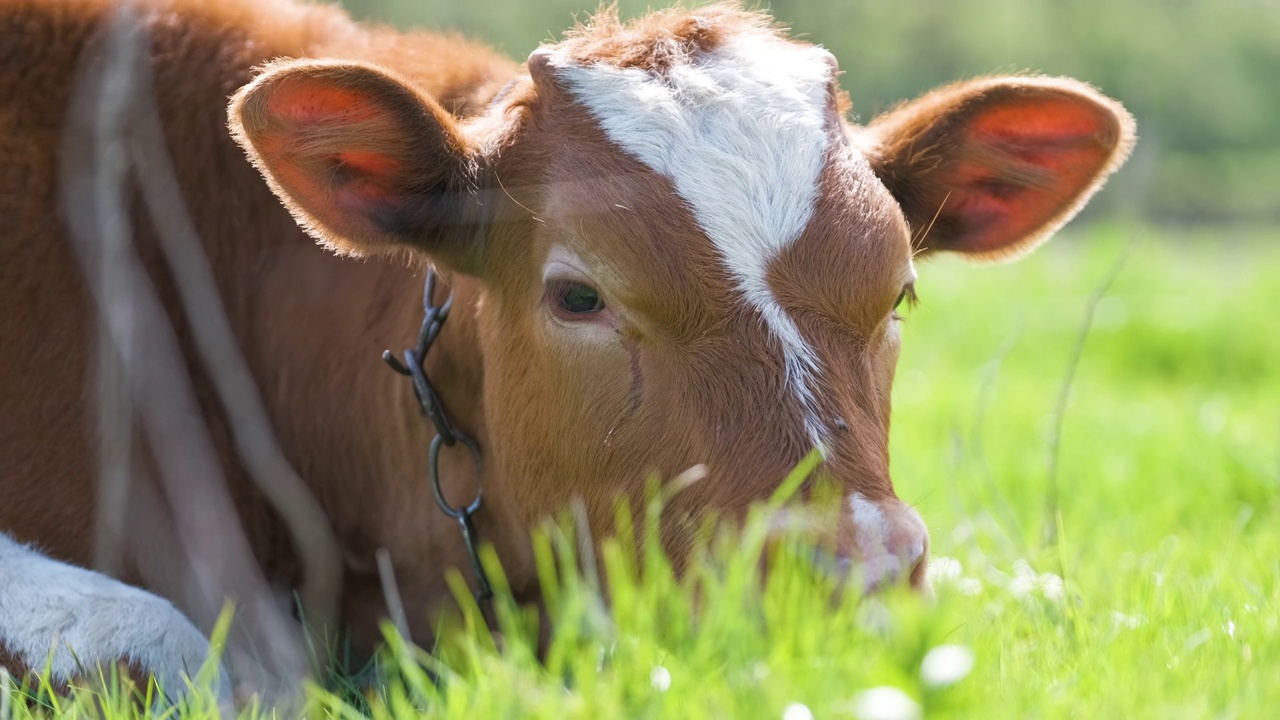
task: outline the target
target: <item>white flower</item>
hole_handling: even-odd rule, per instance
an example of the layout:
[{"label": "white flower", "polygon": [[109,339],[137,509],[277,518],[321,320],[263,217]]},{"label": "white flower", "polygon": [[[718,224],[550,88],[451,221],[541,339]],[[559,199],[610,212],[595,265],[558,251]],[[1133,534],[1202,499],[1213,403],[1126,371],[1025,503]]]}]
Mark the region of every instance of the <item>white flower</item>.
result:
[{"label": "white flower", "polygon": [[656,666],[651,669],[650,680],[653,689],[659,692],[664,692],[668,691],[671,685],[672,678],[669,670],[662,666]]},{"label": "white flower", "polygon": [[782,720],[814,720],[814,717],[809,707],[802,703],[790,703],[784,710],[782,716]]},{"label": "white flower", "polygon": [[913,699],[900,689],[890,686],[882,686],[863,691],[854,697],[852,704],[853,713],[860,720],[922,720],[922,707]]},{"label": "white flower", "polygon": [[1119,628],[1132,630],[1142,626],[1146,623],[1146,618],[1143,614],[1133,615],[1127,615],[1118,611],[1112,611],[1112,618],[1115,625]]},{"label": "white flower", "polygon": [[963,565],[954,558],[943,556],[930,559],[927,572],[930,584],[936,586],[952,586],[962,595],[973,597],[981,593],[982,587],[981,581],[976,578],[963,576]]},{"label": "white flower", "polygon": [[968,648],[961,645],[949,644],[935,647],[926,654],[922,662],[920,672],[923,683],[933,687],[943,687],[960,681],[972,671],[975,662],[974,653]]},{"label": "white flower", "polygon": [[961,563],[953,557],[940,556],[930,559],[927,568],[927,574],[930,581],[935,584],[948,584],[953,583],[961,578],[963,570]]},{"label": "white flower", "polygon": [[1044,573],[1040,575],[1041,593],[1045,598],[1054,602],[1062,602],[1065,597],[1064,583],[1061,577],[1055,574],[1049,573]]},{"label": "white flower", "polygon": [[1065,596],[1062,577],[1052,573],[1038,573],[1024,560],[1019,560],[1014,563],[1015,577],[1010,581],[1009,589],[1012,594],[1020,598],[1030,598],[1038,596],[1054,602],[1060,602]]}]

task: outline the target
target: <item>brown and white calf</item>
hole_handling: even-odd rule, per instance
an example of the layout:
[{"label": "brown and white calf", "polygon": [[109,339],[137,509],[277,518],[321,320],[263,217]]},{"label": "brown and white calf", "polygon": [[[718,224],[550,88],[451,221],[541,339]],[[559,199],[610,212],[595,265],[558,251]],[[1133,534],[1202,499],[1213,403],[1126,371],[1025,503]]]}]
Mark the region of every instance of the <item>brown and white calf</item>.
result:
[{"label": "brown and white calf", "polygon": [[[597,533],[607,531],[617,498],[640,499],[646,479],[705,465],[707,476],[676,496],[662,539],[677,558],[690,542],[680,520],[712,509],[735,518],[816,446],[845,499],[843,516],[826,530],[841,559],[857,564],[866,582],[922,582],[929,537],[919,515],[895,496],[887,451],[891,388],[901,336],[896,306],[914,292],[915,258],[944,250],[986,260],[1025,254],[1072,217],[1129,153],[1135,124],[1120,105],[1076,80],[1030,76],[986,78],[943,87],[861,126],[851,124],[833,55],[787,36],[762,15],[725,5],[655,13],[624,25],[606,13],[517,64],[459,38],[361,27],[335,8],[280,0],[145,0],[136,11],[144,62],[179,191],[279,445],[318,506],[339,551],[341,621],[367,649],[387,608],[375,555],[386,549],[415,632],[423,610],[448,598],[443,570],[468,563],[455,524],[438,514],[425,481],[428,430],[404,379],[379,366],[377,352],[412,343],[425,260],[449,275],[457,302],[427,365],[455,424],[478,439],[484,461],[478,478],[466,451],[444,451],[444,491],[458,499],[484,485],[479,535],[493,544],[519,597],[537,597],[527,529],[576,501]],[[129,485],[113,579],[75,567],[93,563],[101,435],[122,430],[96,420],[95,369],[102,300],[91,293],[72,246],[77,214],[68,174],[94,150],[77,93],[110,95],[109,0],[0,0],[0,376],[4,387],[0,439],[0,562],[0,659],[12,668],[41,667],[52,648],[56,676],[71,676],[80,662],[122,657],[172,682],[204,652],[203,638],[159,594],[208,631],[212,609],[190,603],[191,524],[237,525],[268,586],[288,592],[306,582],[299,546],[252,474],[182,298],[183,284],[142,197],[150,175],[135,173],[126,184],[137,259],[171,321],[137,336],[173,337],[235,514],[187,513],[164,442],[167,423],[148,421],[159,381],[134,384]]]}]

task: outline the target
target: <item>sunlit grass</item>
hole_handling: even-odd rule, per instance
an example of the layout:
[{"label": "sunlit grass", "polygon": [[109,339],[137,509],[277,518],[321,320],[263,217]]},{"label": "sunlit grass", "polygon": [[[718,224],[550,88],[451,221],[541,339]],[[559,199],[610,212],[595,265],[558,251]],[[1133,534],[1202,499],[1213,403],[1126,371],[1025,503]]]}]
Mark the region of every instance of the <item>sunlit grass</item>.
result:
[{"label": "sunlit grass", "polygon": [[[892,454],[898,494],[918,506],[932,529],[934,599],[893,592],[870,600],[840,595],[806,563],[798,539],[766,548],[759,523],[738,539],[712,538],[683,583],[653,547],[636,553],[623,541],[601,543],[602,579],[572,571],[576,546],[562,530],[540,536],[537,552],[555,629],[539,661],[536,613],[499,601],[500,640],[493,640],[468,604],[433,656],[393,641],[381,665],[385,681],[368,690],[357,711],[350,692],[308,691],[311,717],[604,718],[610,717],[879,718],[1270,717],[1280,705],[1280,309],[1280,237],[1275,233],[1205,233],[1174,237],[1145,230],[1109,292],[1097,306],[1063,418],[1056,504],[1048,503],[1049,454],[1060,388],[1090,294],[1132,237],[1128,230],[1068,235],[1019,263],[979,268],[945,259],[920,264],[920,306],[909,315],[895,398]],[[80,692],[69,698],[13,689],[1,694],[15,718],[177,716],[177,712],[110,693]],[[184,717],[209,717],[216,706],[198,692]],[[755,574],[760,552],[771,553],[771,574],[762,585]],[[1056,530],[1056,542],[1045,544],[1047,523]]]},{"label": "sunlit grass", "polygon": [[[1277,618],[1280,534],[1280,323],[1274,311],[1280,301],[1280,245],[1274,232],[1217,231],[1181,234],[1126,230],[1065,236],[1021,263],[979,269],[943,262],[921,268],[922,307],[911,319],[896,394],[892,455],[899,494],[917,503],[932,530],[934,554],[953,557],[987,589],[979,596],[940,602],[965,606],[970,619],[956,635],[979,656],[972,681],[991,695],[979,707],[1017,717],[1264,717],[1280,698]],[[1059,388],[1090,293],[1127,242],[1139,243],[1096,312],[1064,415],[1056,508],[1047,507],[1049,443]],[[1024,602],[1001,590],[1022,566],[1062,576],[1065,602],[1042,618],[1027,612]],[[1042,545],[1046,522],[1061,528],[1059,546]]]}]

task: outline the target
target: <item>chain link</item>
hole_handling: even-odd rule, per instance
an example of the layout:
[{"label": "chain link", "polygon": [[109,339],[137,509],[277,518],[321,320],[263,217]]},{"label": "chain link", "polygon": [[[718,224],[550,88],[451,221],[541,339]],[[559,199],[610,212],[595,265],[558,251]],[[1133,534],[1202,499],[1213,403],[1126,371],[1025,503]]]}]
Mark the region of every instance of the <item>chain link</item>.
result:
[{"label": "chain link", "polygon": [[[438,278],[434,267],[429,267],[424,284],[423,295],[424,318],[415,347],[403,351],[403,364],[389,350],[383,351],[382,358],[395,372],[410,378],[422,412],[434,425],[436,433],[430,444],[428,459],[429,479],[433,495],[438,506],[445,515],[457,521],[471,565],[477,588],[474,598],[481,603],[492,598],[492,587],[478,555],[478,537],[473,518],[482,505],[483,493],[480,485],[481,471],[481,456],[479,446],[475,440],[452,425],[440,400],[424,369],[425,358],[449,316],[453,303],[454,296],[452,288],[442,305],[434,305],[433,298]],[[472,456],[476,472],[477,488],[473,499],[464,505],[452,506],[445,497],[441,485],[438,467],[439,453],[442,446],[452,446],[462,444]]]}]

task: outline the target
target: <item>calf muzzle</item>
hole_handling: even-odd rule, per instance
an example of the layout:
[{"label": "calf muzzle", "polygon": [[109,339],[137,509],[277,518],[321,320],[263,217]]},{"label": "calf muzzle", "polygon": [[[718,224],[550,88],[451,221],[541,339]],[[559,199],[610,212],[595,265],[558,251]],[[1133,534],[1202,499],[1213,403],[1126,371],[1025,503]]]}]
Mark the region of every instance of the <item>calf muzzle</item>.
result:
[{"label": "calf muzzle", "polygon": [[913,590],[928,590],[926,573],[929,542],[928,531],[921,517],[914,509],[895,498],[874,501],[857,492],[847,497],[847,512],[841,519],[836,553],[821,560],[832,574],[844,581],[857,584],[865,594],[899,583],[906,582]]}]

